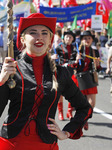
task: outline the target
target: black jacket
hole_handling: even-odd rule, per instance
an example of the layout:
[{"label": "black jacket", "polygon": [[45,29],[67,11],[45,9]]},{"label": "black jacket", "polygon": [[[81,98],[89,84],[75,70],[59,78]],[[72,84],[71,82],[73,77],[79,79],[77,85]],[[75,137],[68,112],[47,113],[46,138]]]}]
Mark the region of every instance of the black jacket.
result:
[{"label": "black jacket", "polygon": [[70,64],[74,63],[74,62],[76,58],[76,53],[77,53],[75,48],[74,48],[72,44],[71,45],[71,54],[70,59],[68,55],[67,45],[64,43],[60,43],[59,46],[56,47],[56,51],[59,56],[59,64],[63,65],[63,64],[67,63]]},{"label": "black jacket", "polygon": [[[83,70],[85,67],[85,62],[84,61],[86,57],[85,56],[84,48],[83,45],[80,51],[81,55],[82,54],[81,64],[80,66],[78,62],[78,64],[74,64],[74,68],[76,68],[77,72],[77,73],[82,72],[83,72]],[[95,50],[90,47],[89,48],[89,56],[96,57],[98,58],[99,57],[99,53],[98,50]],[[93,71],[95,66],[94,67],[93,59],[90,58],[90,62],[88,67],[88,71]],[[101,69],[101,66],[99,66],[96,68],[97,70],[98,73]],[[93,56],[93,51],[94,53],[95,56]]]},{"label": "black jacket", "polygon": [[[55,135],[51,134],[47,127],[47,124],[52,123],[48,120],[49,116],[51,118],[55,118],[56,111],[57,107],[57,105],[60,95],[62,95],[71,102],[71,104],[76,110],[76,114],[72,120],[67,124],[66,125],[63,130],[67,131],[71,133],[74,133],[74,139],[79,130],[80,131],[82,127],[88,118],[90,118],[92,113],[92,109],[90,105],[72,80],[70,76],[69,77],[69,73],[65,67],[57,66],[57,72],[58,88],[57,93],[55,90],[51,90],[52,86],[52,74],[50,70],[49,63],[47,56],[46,55],[44,62],[43,84],[44,92],[44,97],[42,102],[39,108],[38,107],[38,112],[36,120],[38,130],[38,134],[39,134],[41,139],[46,143],[52,143],[57,142],[57,138]],[[37,87],[32,65],[32,57],[31,59],[28,55],[24,55],[26,56],[18,61],[18,62],[17,72],[14,78],[16,82],[16,87],[12,89],[9,89],[8,85],[6,83],[0,87],[0,117],[8,101],[10,99],[10,103],[8,112],[8,116],[3,125],[1,131],[0,136],[4,137],[5,138],[13,138],[18,135],[28,120],[34,104],[36,87]]]}]

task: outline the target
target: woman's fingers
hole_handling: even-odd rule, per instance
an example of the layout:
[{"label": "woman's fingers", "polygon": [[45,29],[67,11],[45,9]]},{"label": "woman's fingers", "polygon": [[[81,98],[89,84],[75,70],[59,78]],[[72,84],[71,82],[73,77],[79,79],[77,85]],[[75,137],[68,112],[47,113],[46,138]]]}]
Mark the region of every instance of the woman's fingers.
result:
[{"label": "woman's fingers", "polygon": [[11,57],[5,57],[4,63],[13,62],[15,60]]},{"label": "woman's fingers", "polygon": [[10,57],[6,57],[4,61],[0,75],[0,85],[2,85],[8,80],[9,76],[16,73],[16,69],[17,63],[18,62],[14,61],[14,59]]},{"label": "woman's fingers", "polygon": [[54,123],[52,124],[47,124],[48,128],[50,131],[50,133],[55,135],[59,138],[57,139],[63,140],[67,138],[67,135],[62,131],[60,129],[58,125],[55,121],[54,119],[50,118],[48,119],[52,122]]}]

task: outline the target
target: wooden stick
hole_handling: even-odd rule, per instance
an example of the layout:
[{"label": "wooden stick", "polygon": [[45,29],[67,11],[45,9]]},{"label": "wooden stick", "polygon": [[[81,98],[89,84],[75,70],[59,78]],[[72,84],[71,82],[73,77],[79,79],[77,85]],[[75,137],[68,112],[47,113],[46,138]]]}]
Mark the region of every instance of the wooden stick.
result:
[{"label": "wooden stick", "polygon": [[[8,33],[8,57],[10,57],[14,58],[13,42],[13,5],[12,0],[8,0],[7,3],[7,11],[8,17],[7,21]],[[11,88],[11,89],[15,87],[16,85],[16,83],[14,79],[13,80],[14,75],[12,75],[9,77],[8,84],[9,88]]]},{"label": "wooden stick", "polygon": [[10,57],[14,58],[13,44],[13,5],[12,0],[8,0],[7,7],[8,11],[7,9],[8,17],[7,21],[8,33],[8,57]]}]

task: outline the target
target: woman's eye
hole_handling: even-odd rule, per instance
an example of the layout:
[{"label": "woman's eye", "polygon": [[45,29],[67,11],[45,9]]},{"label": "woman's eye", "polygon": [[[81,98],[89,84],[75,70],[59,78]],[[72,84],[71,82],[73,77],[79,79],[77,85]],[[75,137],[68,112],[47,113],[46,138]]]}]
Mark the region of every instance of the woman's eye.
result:
[{"label": "woman's eye", "polygon": [[42,35],[48,35],[48,33],[47,32],[43,32]]},{"label": "woman's eye", "polygon": [[31,36],[33,34],[36,34],[36,32],[30,32]]}]

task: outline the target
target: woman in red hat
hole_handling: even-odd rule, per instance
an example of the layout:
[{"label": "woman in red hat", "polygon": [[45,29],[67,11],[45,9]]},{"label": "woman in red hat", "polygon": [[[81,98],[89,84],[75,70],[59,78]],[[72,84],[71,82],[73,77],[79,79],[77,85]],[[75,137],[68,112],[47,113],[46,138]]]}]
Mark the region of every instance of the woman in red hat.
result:
[{"label": "woman in red hat", "polygon": [[[65,67],[56,66],[54,61],[51,58],[49,51],[53,41],[54,33],[55,35],[56,18],[47,18],[47,17],[40,13],[33,14],[26,18],[21,18],[18,30],[17,41],[17,45],[18,49],[22,51],[22,55],[20,59],[16,62],[10,57],[6,57],[0,73],[0,115],[1,115],[9,99],[10,101],[7,120],[5,120],[0,133],[1,139],[3,142],[4,138],[6,142],[1,146],[0,142],[0,150],[6,150],[5,147],[7,141],[14,145],[14,150],[58,150],[57,139],[63,140],[69,138],[74,139],[78,139],[82,134],[82,128],[85,123],[92,115],[92,108],[86,99],[82,94],[69,75],[69,73]],[[61,130],[55,121],[55,116],[58,102],[60,95],[62,95],[71,102],[72,106],[76,108],[76,114],[72,120]],[[16,82],[16,86],[12,89],[9,88],[7,83],[9,78],[11,74],[14,74],[14,79]]]},{"label": "woman in red hat", "polygon": [[[57,55],[59,56],[59,64],[63,66],[67,66],[69,70],[72,77],[72,78],[77,85],[78,87],[78,83],[74,75],[73,76],[74,72],[74,68],[68,67],[70,63],[71,64],[75,61],[76,57],[76,49],[73,47],[72,42],[75,41],[75,35],[72,31],[68,30],[64,32],[64,37],[63,42],[60,43],[56,48]],[[58,103],[58,119],[60,120],[64,120],[63,107],[63,96],[60,96],[60,99]],[[73,106],[72,108],[70,101],[68,104],[68,109],[66,115],[67,118],[71,119],[72,117]]]},{"label": "woman in red hat", "polygon": [[[77,54],[76,61],[74,65],[77,69],[77,77],[79,85],[79,87],[81,91],[87,98],[93,109],[95,106],[96,98],[98,82],[97,84],[96,82],[93,75],[94,71],[99,71],[101,68],[99,58],[99,54],[97,50],[92,49],[91,45],[94,39],[94,34],[93,36],[89,30],[88,31],[84,31],[81,35],[81,44],[79,48],[80,50],[80,54]],[[88,123],[86,123],[84,127],[85,130],[88,130]],[[81,64],[79,64],[79,59],[81,60]],[[93,58],[95,59],[90,59]]]}]

